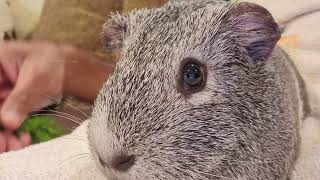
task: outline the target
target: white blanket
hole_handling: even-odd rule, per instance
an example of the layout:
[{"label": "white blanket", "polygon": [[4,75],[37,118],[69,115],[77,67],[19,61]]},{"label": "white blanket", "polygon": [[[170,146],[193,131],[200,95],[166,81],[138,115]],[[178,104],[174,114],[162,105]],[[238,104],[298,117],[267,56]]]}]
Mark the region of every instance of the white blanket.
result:
[{"label": "white blanket", "polygon": [[87,122],[85,122],[71,134],[46,143],[31,146],[21,151],[12,152],[0,155],[0,179],[3,180],[91,180],[89,179],[100,180],[105,179],[102,173],[96,169],[95,163],[91,159],[89,152],[89,148],[86,134]]},{"label": "white blanket", "polygon": [[[86,140],[86,129],[87,123],[85,123],[70,135],[42,144],[31,146],[23,150],[0,155],[0,180],[89,180],[93,179],[96,180],[105,179],[102,173],[96,169],[94,162],[90,159],[88,143]],[[320,86],[320,34],[319,13],[300,20],[290,26],[284,38],[280,43],[289,53],[294,59],[307,82],[308,86],[315,90],[314,96],[319,96],[320,90],[317,86]],[[320,123],[319,119],[309,118],[302,123],[301,134],[302,139],[301,146],[301,150],[293,175],[293,180],[320,180]],[[302,0],[250,0],[265,6],[274,14],[276,19],[280,20],[290,13],[287,9],[292,9],[292,13],[296,12],[297,8],[307,7],[319,0],[312,0],[308,1]],[[283,13],[283,9],[286,9],[286,14]]]},{"label": "white blanket", "polygon": [[[45,143],[31,146],[23,150],[0,155],[0,179],[3,180],[92,180],[106,180],[102,173],[97,169],[95,164],[90,157],[90,153],[86,134],[87,122],[85,122],[70,135]],[[305,121],[301,132],[302,136],[302,144],[301,153],[298,159],[292,180],[318,180],[320,173],[320,121],[312,118],[310,118]]]}]

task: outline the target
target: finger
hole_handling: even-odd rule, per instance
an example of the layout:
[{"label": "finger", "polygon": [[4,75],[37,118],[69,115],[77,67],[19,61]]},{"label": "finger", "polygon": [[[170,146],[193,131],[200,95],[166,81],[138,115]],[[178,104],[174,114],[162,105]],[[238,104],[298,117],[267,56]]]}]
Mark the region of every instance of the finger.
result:
[{"label": "finger", "polygon": [[1,58],[0,60],[0,91],[6,87],[10,87],[10,86],[12,87],[13,86],[13,82],[11,81],[10,80],[4,72],[3,68],[1,64]]},{"label": "finger", "polygon": [[23,147],[22,143],[20,142],[18,138],[11,134],[12,135],[9,135],[7,143],[7,151],[14,151],[22,149]]},{"label": "finger", "polygon": [[20,142],[22,143],[23,147],[25,147],[31,144],[32,140],[31,141],[31,137],[29,133],[22,133],[19,138]]},{"label": "finger", "polygon": [[0,63],[2,71],[3,71],[2,76],[7,76],[13,84],[17,79],[18,73],[18,67],[21,62],[21,60],[26,58],[26,57],[32,49],[32,47],[29,43],[20,41],[10,41],[6,42],[0,42]]},{"label": "finger", "polygon": [[1,58],[0,60],[0,84],[4,83],[5,81],[5,75],[2,69],[3,69],[2,63],[1,62]]},{"label": "finger", "polygon": [[2,100],[6,99],[12,90],[12,87],[9,86],[4,84],[5,85],[1,85],[0,83],[0,100]]},{"label": "finger", "polygon": [[6,145],[7,143],[4,135],[1,131],[0,134],[0,153],[1,153],[5,152],[6,148]]},{"label": "finger", "polygon": [[7,98],[4,102],[0,112],[1,119],[3,126],[7,129],[14,130],[18,128],[29,113],[35,110],[41,109],[43,105],[47,100],[47,97],[43,96],[41,90],[46,89],[46,83],[42,80],[33,76],[37,76],[36,73],[32,73],[28,72],[29,73],[22,73],[19,77],[16,85]]},{"label": "finger", "polygon": [[5,75],[1,67],[1,61],[0,63],[0,100],[4,100],[9,94],[11,91],[13,87],[12,83],[9,82],[9,81]]},{"label": "finger", "polygon": [[18,55],[13,55],[6,57],[2,57],[5,59],[0,59],[0,62],[2,66],[1,69],[2,73],[1,71],[2,81],[9,83],[7,82],[9,82],[12,84],[16,83],[18,76],[18,62],[20,58],[21,57],[15,57]]},{"label": "finger", "polygon": [[[28,111],[29,108],[31,112],[32,107],[31,108],[28,106],[32,106],[29,101],[28,102],[29,99],[27,94],[23,94],[23,92],[12,92],[4,102],[2,107],[1,110],[1,118],[2,124],[6,129],[15,130],[20,127],[23,121],[27,116],[29,112]],[[24,105],[25,107],[22,106]]]},{"label": "finger", "polygon": [[8,41],[4,42],[0,42],[0,57],[5,54],[16,55],[23,55],[27,53],[27,52],[31,50],[31,47],[29,43],[21,41]]}]

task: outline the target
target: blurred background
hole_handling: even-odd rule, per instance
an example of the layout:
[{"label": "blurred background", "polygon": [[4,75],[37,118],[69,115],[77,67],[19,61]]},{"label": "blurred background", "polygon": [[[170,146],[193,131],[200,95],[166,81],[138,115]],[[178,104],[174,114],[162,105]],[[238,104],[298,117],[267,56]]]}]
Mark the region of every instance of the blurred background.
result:
[{"label": "blurred background", "polygon": [[[102,48],[100,38],[101,25],[109,18],[111,12],[127,13],[133,9],[158,7],[164,4],[168,0],[0,0],[0,41],[13,39],[24,40],[43,40],[61,43],[69,44],[85,50],[93,54],[98,57],[104,57],[115,61],[117,56],[115,52],[106,53]],[[316,90],[320,88],[320,12],[314,12],[289,24],[279,43],[290,54],[309,86]],[[251,0],[247,0],[266,7],[273,15],[277,22],[285,21],[288,18],[296,14],[316,8],[320,8],[320,0]],[[87,117],[82,112],[86,114],[90,114],[92,104],[80,101],[72,97],[66,97],[65,102],[53,108],[58,111],[70,114],[83,120]],[[78,124],[62,117],[58,117],[53,114],[56,119],[69,129],[73,128]]]},{"label": "blurred background", "polygon": [[[133,9],[159,7],[166,3],[166,0],[66,0],[0,0],[0,41],[9,40],[20,40],[49,41],[55,43],[71,45],[84,50],[97,57],[97,59],[104,59],[114,61],[116,60],[116,53],[112,52],[106,53],[102,47],[100,36],[102,26],[109,17],[112,12],[127,13]],[[36,114],[42,114],[36,119],[40,121],[39,117],[43,117],[44,122],[48,120],[48,113],[69,131],[77,127],[80,121],[87,119],[92,109],[92,102],[84,102],[74,97],[65,97],[62,103],[47,108],[46,111],[42,111]],[[39,125],[35,128],[32,122],[31,125],[27,125],[27,130],[41,127],[46,125]],[[48,131],[46,126],[44,131]],[[40,131],[36,130],[37,134]]]}]

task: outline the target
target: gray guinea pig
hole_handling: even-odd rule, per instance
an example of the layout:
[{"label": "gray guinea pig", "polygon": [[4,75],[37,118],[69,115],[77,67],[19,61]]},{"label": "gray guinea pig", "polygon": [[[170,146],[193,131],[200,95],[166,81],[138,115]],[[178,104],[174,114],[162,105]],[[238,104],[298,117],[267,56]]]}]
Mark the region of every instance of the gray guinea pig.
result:
[{"label": "gray guinea pig", "polygon": [[281,35],[278,25],[268,11],[262,7],[249,3],[232,3],[216,0],[199,0],[197,1],[173,1],[158,9],[133,11],[126,16],[114,15],[112,20],[106,23],[103,30],[104,44],[107,49],[121,48],[121,55],[114,72],[102,89],[96,101],[88,131],[90,145],[93,157],[99,167],[109,180],[133,180],[174,179],[189,180],[200,179],[204,180],[221,179],[259,179],[264,180],[289,179],[299,148],[299,121],[305,117],[308,110],[306,101],[302,101],[305,95],[304,85],[287,55],[276,44]]}]

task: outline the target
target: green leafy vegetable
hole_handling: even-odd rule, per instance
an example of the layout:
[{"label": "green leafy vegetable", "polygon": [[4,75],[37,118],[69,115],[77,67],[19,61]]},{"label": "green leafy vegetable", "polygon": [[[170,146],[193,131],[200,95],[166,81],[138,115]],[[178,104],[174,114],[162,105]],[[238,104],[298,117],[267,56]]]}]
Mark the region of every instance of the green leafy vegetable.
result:
[{"label": "green leafy vegetable", "polygon": [[17,132],[19,133],[24,132],[29,132],[32,138],[32,142],[35,143],[39,143],[48,141],[66,134],[66,132],[64,128],[55,121],[55,119],[49,116],[36,116],[29,118],[24,121],[24,122]]}]

